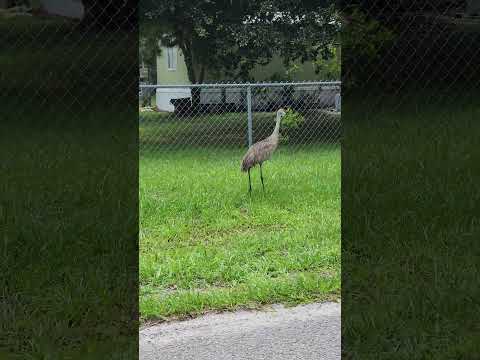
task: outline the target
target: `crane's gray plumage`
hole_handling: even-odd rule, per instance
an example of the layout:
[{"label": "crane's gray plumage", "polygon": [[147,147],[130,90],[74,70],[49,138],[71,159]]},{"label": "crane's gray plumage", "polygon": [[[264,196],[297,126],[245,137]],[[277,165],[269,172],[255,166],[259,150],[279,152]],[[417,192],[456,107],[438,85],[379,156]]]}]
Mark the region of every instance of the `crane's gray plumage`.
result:
[{"label": "crane's gray plumage", "polygon": [[251,191],[250,169],[258,164],[260,167],[262,186],[263,187],[262,163],[270,159],[271,156],[278,146],[279,140],[279,133],[280,123],[282,118],[287,113],[282,109],[278,109],[276,116],[276,125],[271,135],[268,137],[254,144],[249,148],[247,152],[243,158],[241,168],[242,172],[248,172],[249,176],[249,189],[250,193]]},{"label": "crane's gray plumage", "polygon": [[245,172],[258,164],[270,159],[272,153],[274,152],[278,145],[278,138],[271,138],[269,137],[253,145],[246,154],[243,159],[242,164],[242,171]]}]

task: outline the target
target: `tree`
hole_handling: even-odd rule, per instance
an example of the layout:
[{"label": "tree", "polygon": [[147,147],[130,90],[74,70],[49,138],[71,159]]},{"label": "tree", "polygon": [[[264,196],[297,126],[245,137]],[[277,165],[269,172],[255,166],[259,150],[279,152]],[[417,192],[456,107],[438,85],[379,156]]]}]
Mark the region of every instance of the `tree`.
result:
[{"label": "tree", "polygon": [[339,80],[341,73],[341,46],[332,46],[331,53],[332,51],[332,57],[327,59],[319,58],[315,61],[316,71],[319,74],[321,74],[321,77],[326,80]]},{"label": "tree", "polygon": [[161,55],[161,48],[159,42],[159,38],[161,35],[157,30],[157,28],[153,27],[148,24],[140,24],[139,48],[139,52],[140,62],[144,64],[148,68],[149,76],[149,81],[155,81],[156,77],[156,61],[157,57]]},{"label": "tree", "polygon": [[163,46],[179,46],[185,58],[189,79],[193,83],[200,83],[204,80],[207,68],[214,68],[219,65],[223,68],[230,69],[233,62],[231,50],[236,44],[235,39],[236,25],[240,24],[245,14],[245,8],[239,2],[237,6],[230,6],[229,2],[208,0],[193,1],[183,0],[166,0],[158,1],[142,0],[140,4],[140,18],[142,24],[148,24],[150,28],[156,26],[160,35],[159,39]]},{"label": "tree", "polygon": [[254,11],[255,22],[259,24],[258,29],[254,33],[264,33],[271,40],[267,43],[275,48],[287,66],[298,60],[302,62],[320,59],[328,59],[333,56],[332,45],[336,44],[340,27],[340,22],[333,1],[309,0],[265,0],[256,3]]},{"label": "tree", "polygon": [[[283,57],[285,63],[289,64],[298,59],[302,61],[313,60],[320,56],[331,56],[329,45],[339,28],[335,20],[333,1],[309,0],[243,0],[140,0],[140,23],[158,28],[159,40],[163,46],[178,46],[183,53],[190,83],[203,83],[207,72],[215,72],[233,80],[248,80],[251,69],[258,64],[267,64],[276,53]],[[199,103],[199,93],[195,89],[192,94],[194,104]]]}]

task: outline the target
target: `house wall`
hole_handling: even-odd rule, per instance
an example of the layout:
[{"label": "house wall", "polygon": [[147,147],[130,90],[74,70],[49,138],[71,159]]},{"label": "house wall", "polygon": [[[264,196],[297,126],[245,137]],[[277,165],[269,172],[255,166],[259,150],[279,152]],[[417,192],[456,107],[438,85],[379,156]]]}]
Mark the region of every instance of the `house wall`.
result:
[{"label": "house wall", "polygon": [[[167,48],[162,47],[161,55],[157,57],[157,84],[190,84],[187,69],[183,55],[180,49],[177,48],[177,63],[176,70],[168,70],[167,53]],[[172,99],[189,97],[191,96],[191,92],[189,88],[177,88],[173,89],[156,89],[156,106],[161,111],[174,112],[174,107],[170,102]]]},{"label": "house wall", "polygon": [[188,76],[187,68],[185,62],[184,57],[180,49],[177,49],[177,66],[176,70],[168,70],[167,57],[167,48],[163,47],[161,49],[161,55],[157,57],[157,84],[190,84]]}]

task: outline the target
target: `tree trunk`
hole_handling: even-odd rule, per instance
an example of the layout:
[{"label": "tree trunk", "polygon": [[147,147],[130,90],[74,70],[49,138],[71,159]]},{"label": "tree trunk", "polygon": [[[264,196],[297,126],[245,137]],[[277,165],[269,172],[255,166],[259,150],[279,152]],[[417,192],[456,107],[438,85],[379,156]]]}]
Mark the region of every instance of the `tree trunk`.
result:
[{"label": "tree trunk", "polygon": [[[193,84],[199,84],[203,83],[206,71],[205,65],[201,64],[195,64],[194,54],[189,43],[183,39],[189,38],[186,36],[182,38],[182,42],[178,45],[183,52],[189,80]],[[192,110],[195,114],[200,110],[201,94],[201,89],[197,87],[191,89],[192,103]]]},{"label": "tree trunk", "polygon": [[224,107],[226,103],[226,89],[224,86],[221,91],[221,102]]},{"label": "tree trunk", "polygon": [[186,66],[187,70],[187,74],[190,82],[193,84],[197,83],[196,79],[196,75],[193,60],[193,56],[190,48],[187,43],[184,42],[179,44],[179,46],[184,56]]},{"label": "tree trunk", "polygon": [[[192,104],[194,112],[197,113],[200,111],[201,95],[201,88],[197,87],[192,89]],[[203,64],[200,69],[199,76],[196,83],[199,84],[203,83],[204,78],[205,74],[205,67]]]},{"label": "tree trunk", "polygon": [[193,87],[195,88],[192,88],[192,109],[194,113],[198,113],[199,109],[200,111],[201,89],[197,87]]},{"label": "tree trunk", "polygon": [[[179,44],[179,46],[183,53],[187,70],[189,80],[192,84],[196,84],[197,80],[196,75],[197,75],[196,70],[194,64],[192,51],[186,42]],[[192,107],[191,110],[192,113],[196,113],[198,111],[200,102],[200,88],[194,87],[191,90]]]},{"label": "tree trunk", "polygon": [[203,65],[201,66],[200,75],[198,81],[198,83],[203,83],[205,74],[205,65]]}]

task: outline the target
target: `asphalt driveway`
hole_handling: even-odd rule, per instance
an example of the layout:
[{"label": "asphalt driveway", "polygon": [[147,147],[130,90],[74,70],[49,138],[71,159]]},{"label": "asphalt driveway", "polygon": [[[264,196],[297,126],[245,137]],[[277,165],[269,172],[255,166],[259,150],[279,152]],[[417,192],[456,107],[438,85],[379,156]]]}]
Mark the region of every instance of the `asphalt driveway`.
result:
[{"label": "asphalt driveway", "polygon": [[188,360],[221,360],[225,359],[234,360],[262,360],[266,359],[279,360],[309,359],[335,360],[340,359],[341,339],[341,307],[339,303],[320,303],[287,308],[276,305],[264,311],[242,311],[230,313],[211,314],[187,321],[165,323],[140,330],[140,360]]}]

